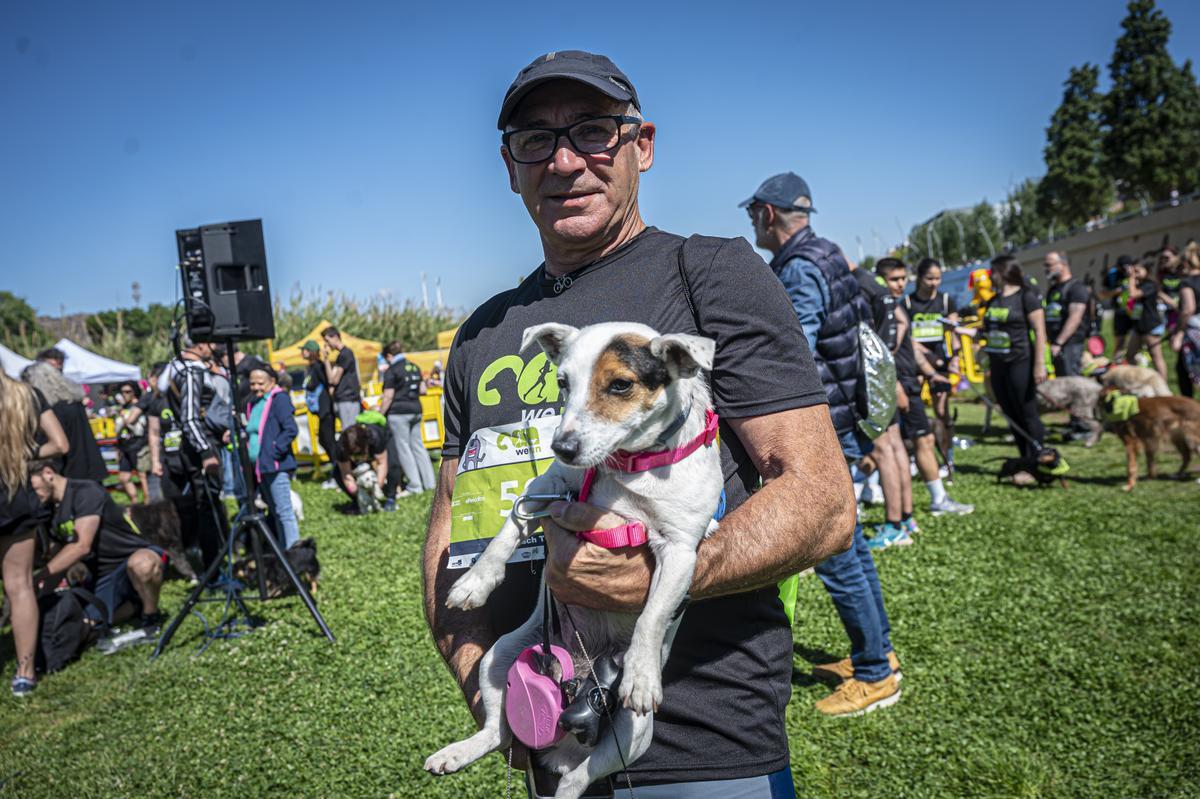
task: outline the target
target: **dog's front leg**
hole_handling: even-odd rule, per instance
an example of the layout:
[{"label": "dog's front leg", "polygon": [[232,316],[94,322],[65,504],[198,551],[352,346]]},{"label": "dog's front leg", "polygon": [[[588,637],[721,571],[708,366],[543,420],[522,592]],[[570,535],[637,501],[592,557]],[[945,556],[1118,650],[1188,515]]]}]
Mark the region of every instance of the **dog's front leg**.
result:
[{"label": "dog's front leg", "polygon": [[[511,512],[503,526],[469,570],[452,587],[447,599],[447,607],[468,610],[482,606],[495,588],[503,581],[506,564],[521,541],[531,535],[531,522],[519,520]],[[528,489],[529,493],[562,493],[567,486],[560,476],[547,472],[532,481]]]},{"label": "dog's front leg", "polygon": [[480,730],[468,738],[445,747],[426,759],[424,769],[436,775],[449,774],[461,769],[492,751],[504,748],[511,742],[512,736],[504,713],[504,697],[509,669],[521,651],[539,641],[542,603],[545,599],[540,597],[536,610],[522,626],[499,639],[480,661],[479,672],[480,697],[484,720]]},{"label": "dog's front leg", "polygon": [[641,757],[650,746],[653,730],[653,716],[636,714],[620,708],[613,716],[612,732],[605,734],[597,745],[583,761],[560,778],[554,799],[578,799],[590,784],[621,770],[622,763],[631,764]]},{"label": "dog's front leg", "polygon": [[623,660],[623,676],[618,695],[635,712],[644,714],[657,709],[662,700],[661,672],[662,668],[661,649],[668,625],[691,585],[696,559],[695,541],[665,544],[655,552],[655,567],[646,605],[637,620],[631,642]]}]

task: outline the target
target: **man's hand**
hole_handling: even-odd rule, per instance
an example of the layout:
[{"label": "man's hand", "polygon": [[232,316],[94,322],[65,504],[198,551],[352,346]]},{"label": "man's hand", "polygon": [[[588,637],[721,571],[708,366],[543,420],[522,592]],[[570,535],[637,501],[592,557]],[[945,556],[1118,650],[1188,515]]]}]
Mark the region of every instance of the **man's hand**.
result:
[{"label": "man's hand", "polygon": [[545,572],[546,583],[560,601],[601,610],[624,612],[637,611],[645,604],[654,567],[653,558],[648,547],[627,548],[612,550],[581,540],[574,533],[581,531],[618,527],[629,522],[624,517],[586,503],[558,501],[550,506],[551,516],[543,520],[542,527],[545,534],[547,554]]},{"label": "man's hand", "polygon": [[936,373],[928,378],[931,385],[931,391],[933,383],[948,385],[952,385],[950,379],[945,375],[940,373]]},{"label": "man's hand", "polygon": [[214,456],[208,456],[202,460],[202,468],[205,473],[214,477],[218,476],[220,472],[220,461]]},{"label": "man's hand", "polygon": [[152,474],[157,477],[163,477],[164,471],[162,464],[159,460],[155,459],[156,460],[152,460],[151,469]]},{"label": "man's hand", "polygon": [[1056,343],[1051,345],[1050,351],[1052,358],[1058,358],[1063,348],[1062,346]]},{"label": "man's hand", "polygon": [[909,410],[910,404],[907,393],[902,385],[897,381],[896,397],[897,399],[897,408],[902,412],[906,412]]},{"label": "man's hand", "polygon": [[1035,383],[1040,384],[1046,382],[1048,376],[1046,367],[1044,362],[1039,361],[1034,363],[1033,371],[1033,375]]},{"label": "man's hand", "polygon": [[1170,337],[1170,346],[1173,351],[1178,353],[1182,351],[1183,341],[1183,330],[1178,330]]}]

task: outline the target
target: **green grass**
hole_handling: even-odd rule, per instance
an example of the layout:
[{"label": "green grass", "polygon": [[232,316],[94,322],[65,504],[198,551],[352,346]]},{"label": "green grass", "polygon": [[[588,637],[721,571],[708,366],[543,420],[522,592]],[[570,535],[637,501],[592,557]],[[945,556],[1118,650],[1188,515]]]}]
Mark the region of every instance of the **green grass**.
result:
[{"label": "green grass", "polygon": [[[798,794],[808,797],[1135,797],[1200,795],[1200,549],[1197,545],[1200,489],[1194,482],[1142,481],[1132,495],[1122,494],[1123,455],[1118,441],[1107,435],[1096,449],[1064,448],[1073,467],[1071,488],[1017,489],[994,482],[995,459],[1014,450],[995,436],[964,452],[953,496],[977,504],[977,514],[963,519],[918,518],[926,530],[912,547],[881,553],[877,559],[906,679],[901,703],[861,719],[831,721],[817,717],[811,706],[829,690],[807,678],[808,661],[845,655],[848,645],[825,591],[814,577],[802,580],[795,627],[796,677],[787,719]],[[163,657],[151,663],[143,650],[105,657],[92,652],[64,672],[46,679],[26,702],[0,695],[0,797],[503,797],[504,764],[495,756],[459,775],[435,780],[420,771],[425,756],[471,730],[470,718],[433,648],[421,615],[419,556],[427,502],[403,500],[399,514],[358,519],[333,512],[334,494],[305,484],[306,533],[318,536],[324,572],[318,600],[339,641],[331,646],[320,637],[297,599],[266,603],[267,627],[196,655],[201,624],[189,619]],[[959,429],[978,435],[979,408],[963,405]],[[185,586],[172,582],[164,593],[167,610],[179,608]],[[8,635],[0,647],[5,680],[12,670]],[[918,507],[928,505],[924,489],[917,486]]]}]

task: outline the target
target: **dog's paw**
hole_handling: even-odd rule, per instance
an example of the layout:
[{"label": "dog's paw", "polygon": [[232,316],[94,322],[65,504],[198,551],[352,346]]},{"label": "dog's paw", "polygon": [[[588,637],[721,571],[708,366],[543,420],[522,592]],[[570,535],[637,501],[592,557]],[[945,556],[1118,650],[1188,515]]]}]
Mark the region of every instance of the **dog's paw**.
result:
[{"label": "dog's paw", "polygon": [[715,519],[709,520],[708,526],[703,536],[706,539],[713,535],[719,528],[719,522]]},{"label": "dog's paw", "polygon": [[618,693],[625,706],[642,715],[657,710],[662,701],[661,667],[656,658],[635,656],[631,657],[627,653],[624,665],[624,675]]},{"label": "dog's paw", "polygon": [[431,774],[440,776],[453,773],[468,765],[482,755],[476,753],[476,747],[469,738],[447,746],[430,756],[424,763],[424,769]]},{"label": "dog's paw", "polygon": [[452,586],[446,602],[447,607],[465,610],[469,610],[483,606],[499,581],[485,574],[481,568],[472,568]]}]

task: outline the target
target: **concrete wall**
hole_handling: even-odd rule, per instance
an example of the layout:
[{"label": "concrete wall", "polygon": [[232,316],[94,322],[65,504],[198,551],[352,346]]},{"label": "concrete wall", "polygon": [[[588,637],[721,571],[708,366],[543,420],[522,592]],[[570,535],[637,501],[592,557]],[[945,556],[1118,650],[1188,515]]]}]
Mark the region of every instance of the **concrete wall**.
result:
[{"label": "concrete wall", "polygon": [[1042,286],[1046,285],[1043,263],[1045,254],[1052,250],[1061,250],[1067,253],[1074,276],[1082,278],[1091,274],[1099,286],[1103,273],[1123,254],[1139,257],[1145,252],[1171,243],[1182,250],[1189,239],[1200,240],[1200,201],[1193,201],[1120,222],[1107,227],[1056,240],[1052,243],[1039,245],[1016,253],[1024,270],[1035,277]]}]

